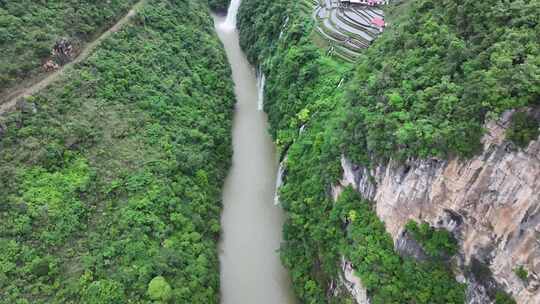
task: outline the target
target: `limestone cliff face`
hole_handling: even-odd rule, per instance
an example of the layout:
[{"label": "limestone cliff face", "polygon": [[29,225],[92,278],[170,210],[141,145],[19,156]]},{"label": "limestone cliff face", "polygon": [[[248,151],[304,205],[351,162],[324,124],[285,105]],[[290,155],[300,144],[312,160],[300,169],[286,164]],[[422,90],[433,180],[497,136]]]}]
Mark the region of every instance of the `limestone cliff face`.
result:
[{"label": "limestone cliff face", "polygon": [[[498,121],[487,124],[487,131],[483,140],[484,148],[481,154],[466,160],[456,159],[445,161],[435,159],[410,161],[405,164],[390,163],[371,170],[353,165],[343,156],[342,163],[344,174],[341,184],[334,187],[334,195],[338,195],[343,186],[351,185],[365,197],[376,202],[376,210],[397,244],[407,221],[411,219],[427,221],[434,226],[447,228],[458,238],[460,245],[460,256],[458,264],[462,272],[456,274],[458,279],[470,283],[468,294],[468,303],[488,303],[482,286],[477,286],[474,278],[463,275],[472,263],[478,261],[489,266],[495,284],[512,294],[518,303],[540,303],[539,279],[540,267],[540,140],[533,141],[524,151],[511,150],[511,145],[504,141],[504,135],[511,115],[509,111]],[[512,271],[521,264],[529,273],[526,283]]]},{"label": "limestone cliff face", "polygon": [[351,263],[345,260],[345,257],[342,257],[341,268],[342,274],[340,277],[340,281],[344,286],[346,290],[350,293],[352,297],[356,302],[358,304],[370,304],[367,294],[367,290],[363,286],[361,280],[355,275],[354,270]]}]

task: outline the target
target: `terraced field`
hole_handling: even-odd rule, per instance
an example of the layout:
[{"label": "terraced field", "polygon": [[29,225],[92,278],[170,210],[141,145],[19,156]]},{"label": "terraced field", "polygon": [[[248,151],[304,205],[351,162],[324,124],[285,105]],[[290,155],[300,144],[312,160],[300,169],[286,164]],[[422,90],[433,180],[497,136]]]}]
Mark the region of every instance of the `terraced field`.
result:
[{"label": "terraced field", "polygon": [[349,61],[354,61],[363,49],[368,47],[382,30],[376,26],[370,21],[374,18],[384,18],[384,12],[379,8],[357,5],[345,7],[339,5],[339,0],[318,0],[313,16],[317,25],[317,32],[329,44],[329,53],[337,56]]}]

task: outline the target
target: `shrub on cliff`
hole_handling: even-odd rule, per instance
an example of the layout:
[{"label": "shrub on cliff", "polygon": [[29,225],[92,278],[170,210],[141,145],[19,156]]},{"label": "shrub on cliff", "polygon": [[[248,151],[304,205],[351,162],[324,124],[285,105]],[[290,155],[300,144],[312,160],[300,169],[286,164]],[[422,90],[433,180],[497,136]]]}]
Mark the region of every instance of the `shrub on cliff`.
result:
[{"label": "shrub on cliff", "polygon": [[514,268],[514,272],[522,281],[526,282],[528,278],[528,273],[526,269],[522,266],[521,266]]},{"label": "shrub on cliff", "polygon": [[457,253],[458,247],[457,240],[453,237],[451,233],[444,229],[431,227],[427,222],[423,222],[419,225],[413,219],[405,225],[406,230],[412,234],[413,238],[421,244],[426,253],[432,257],[437,259],[450,257]]},{"label": "shrub on cliff", "polygon": [[526,148],[532,140],[536,140],[540,134],[540,123],[535,117],[524,112],[516,112],[512,117],[511,127],[507,131],[506,135],[508,140],[512,141],[516,145],[521,148]]},{"label": "shrub on cliff", "polygon": [[497,291],[495,295],[495,304],[516,304],[517,302],[509,295],[506,292],[502,291]]}]

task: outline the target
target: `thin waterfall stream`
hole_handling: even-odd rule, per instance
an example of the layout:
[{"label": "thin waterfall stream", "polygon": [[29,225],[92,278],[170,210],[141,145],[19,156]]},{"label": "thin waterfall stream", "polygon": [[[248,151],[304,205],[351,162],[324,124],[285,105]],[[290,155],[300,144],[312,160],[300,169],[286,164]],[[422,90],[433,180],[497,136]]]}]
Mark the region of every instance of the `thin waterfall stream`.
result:
[{"label": "thin waterfall stream", "polygon": [[240,5],[240,0],[232,0],[227,17],[214,16],[216,30],[224,46],[231,66],[237,100],[233,124],[233,146],[234,152],[232,165],[223,190],[222,234],[220,244],[220,262],[221,304],[291,304],[296,303],[289,275],[281,263],[278,250],[282,239],[282,229],[284,217],[282,208],[274,204],[276,189],[276,178],[279,166],[274,144],[267,130],[268,126],[266,114],[262,111],[262,102],[264,83],[264,76],[261,72],[258,78],[255,70],[249,63],[240,48],[238,33],[236,29],[236,14]]},{"label": "thin waterfall stream", "polygon": [[259,70],[257,73],[257,77],[258,95],[258,100],[257,102],[259,111],[263,111],[264,105],[264,91],[266,80],[265,73],[261,71],[263,70]]}]

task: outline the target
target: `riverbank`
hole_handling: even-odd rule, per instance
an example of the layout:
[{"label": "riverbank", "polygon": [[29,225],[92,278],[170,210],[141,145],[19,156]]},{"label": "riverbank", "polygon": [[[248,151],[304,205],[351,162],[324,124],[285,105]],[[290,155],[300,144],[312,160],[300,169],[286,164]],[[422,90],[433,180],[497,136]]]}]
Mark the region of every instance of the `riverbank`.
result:
[{"label": "riverbank", "polygon": [[281,264],[278,251],[282,240],[283,212],[274,202],[278,161],[274,145],[267,130],[268,124],[266,115],[259,107],[262,81],[258,80],[254,69],[249,63],[240,49],[235,17],[240,0],[233,0],[227,17],[214,17],[216,30],[225,48],[232,70],[232,74],[235,85],[236,102],[232,133],[233,137],[233,161],[223,192],[222,232],[220,246],[221,304],[248,304],[252,303],[269,304],[279,303],[284,304],[291,304],[295,302],[288,273]]},{"label": "riverbank", "polygon": [[4,113],[12,109],[20,99],[26,98],[42,90],[63,75],[65,71],[74,65],[84,60],[98,47],[100,43],[111,35],[119,30],[131,20],[131,19],[143,5],[145,0],[141,0],[134,5],[127,13],[125,16],[101,34],[94,40],[89,42],[83,46],[76,58],[43,77],[41,74],[37,75],[30,79],[26,79],[20,84],[16,88],[12,88],[3,92],[0,99],[0,116]]},{"label": "riverbank", "polygon": [[[370,203],[350,194],[335,203],[332,188],[342,178],[341,155],[350,139],[344,137],[343,124],[348,108],[346,92],[351,83],[353,65],[327,55],[316,46],[315,25],[310,12],[305,11],[305,2],[277,1],[262,3],[252,0],[244,0],[239,15],[240,42],[250,61],[259,66],[266,76],[266,84],[264,109],[269,116],[271,134],[278,145],[281,157],[285,158],[283,184],[279,191],[281,204],[286,212],[286,221],[284,227],[284,242],[281,249],[282,261],[291,273],[296,294],[305,303],[348,303],[359,300],[362,293],[377,303],[464,303],[464,290],[446,266],[413,261],[402,257],[394,250],[391,237],[384,229],[384,225],[370,208]],[[447,290],[444,298],[438,295],[441,289]],[[414,280],[410,275],[418,275]],[[363,134],[351,134],[359,137]]]}]

